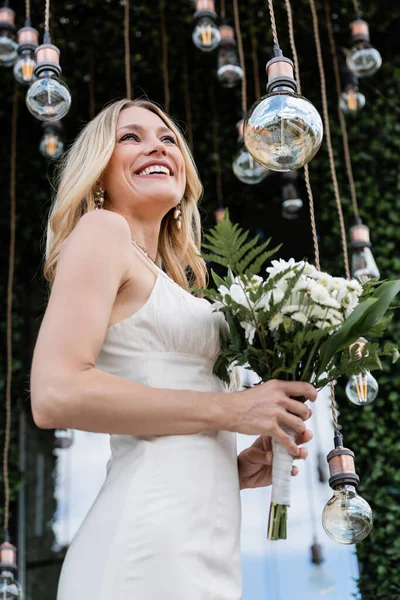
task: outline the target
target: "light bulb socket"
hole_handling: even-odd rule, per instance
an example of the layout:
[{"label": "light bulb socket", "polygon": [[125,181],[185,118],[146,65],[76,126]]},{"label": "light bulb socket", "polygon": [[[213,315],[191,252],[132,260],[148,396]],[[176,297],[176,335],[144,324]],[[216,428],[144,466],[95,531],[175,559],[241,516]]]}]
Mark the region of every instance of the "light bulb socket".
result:
[{"label": "light bulb socket", "polygon": [[15,13],[10,7],[5,6],[0,8],[0,30],[6,30],[12,33],[15,31]]},{"label": "light bulb socket", "polygon": [[196,11],[193,18],[196,21],[202,18],[207,17],[212,18],[210,19],[216,20],[217,14],[215,11],[215,4],[214,0],[195,0],[195,9]]},{"label": "light bulb socket", "polygon": [[215,219],[218,224],[224,217],[225,208],[223,207],[218,207],[214,212]]},{"label": "light bulb socket", "polygon": [[35,51],[38,45],[39,41],[39,32],[34,28],[29,26],[25,26],[19,30],[17,34],[18,44],[18,53],[21,54],[26,50]]},{"label": "light bulb socket", "polygon": [[324,561],[321,544],[314,542],[311,547],[311,560],[312,564],[319,565],[321,565]]},{"label": "light bulb socket", "polygon": [[361,219],[358,219],[358,222],[354,226],[350,228],[350,248],[354,249],[366,247],[371,247],[372,245],[370,241],[370,231],[368,227],[361,222]]},{"label": "light bulb socket", "polygon": [[266,69],[268,80],[266,89],[268,94],[276,90],[279,88],[283,90],[289,90],[296,93],[297,91],[297,85],[294,79],[293,70],[293,62],[289,59],[283,56],[276,56],[266,63]]},{"label": "light bulb socket", "polygon": [[36,60],[37,64],[34,71],[34,75],[38,77],[45,71],[49,71],[54,74],[58,76],[60,75],[62,71],[60,65],[59,66],[60,51],[55,45],[51,44],[42,44],[36,48],[35,55]]},{"label": "light bulb socket", "polygon": [[11,571],[15,573],[17,572],[17,551],[15,546],[8,541],[4,541],[0,547],[0,571],[7,570]]},{"label": "light bulb socket", "polygon": [[226,24],[224,24],[219,27],[219,31],[221,36],[221,40],[219,46],[226,47],[236,47],[237,45],[235,39],[235,34],[234,29],[230,26]]},{"label": "light bulb socket", "polygon": [[59,121],[45,121],[41,123],[41,126],[43,130],[43,134],[48,134],[53,133],[51,134],[61,135],[63,131],[63,126],[61,120],[57,120]]},{"label": "light bulb socket", "polygon": [[[352,352],[356,356],[355,360],[363,358],[362,357],[363,348],[367,342],[366,338],[360,337],[357,341],[349,345],[349,356],[351,357]],[[353,350],[354,347],[354,352]]]},{"label": "light bulb socket", "polygon": [[354,73],[353,73],[348,69],[343,69],[341,72],[341,78],[343,87],[348,88],[346,87],[351,86],[354,88],[358,89],[358,79]]},{"label": "light bulb socket", "polygon": [[330,473],[329,484],[332,489],[334,489],[339,486],[347,484],[355,486],[358,486],[359,482],[359,478],[355,471],[354,457],[354,453],[350,450],[342,446],[343,440],[342,436],[339,431],[335,431],[335,448],[327,455],[327,459]]},{"label": "light bulb socket", "polygon": [[281,173],[281,176],[283,184],[291,183],[294,184],[298,179],[298,172],[296,171],[289,171]]},{"label": "light bulb socket", "polygon": [[350,23],[350,27],[351,43],[354,44],[361,42],[369,43],[370,39],[369,30],[369,26],[367,22],[362,19],[358,18],[354,20],[354,21]]}]

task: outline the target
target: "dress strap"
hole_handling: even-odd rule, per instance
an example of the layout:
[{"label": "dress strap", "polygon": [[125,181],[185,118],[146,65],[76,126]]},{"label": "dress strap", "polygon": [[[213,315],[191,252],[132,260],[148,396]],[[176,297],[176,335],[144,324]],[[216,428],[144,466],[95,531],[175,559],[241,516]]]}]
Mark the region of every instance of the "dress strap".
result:
[{"label": "dress strap", "polygon": [[163,272],[161,268],[156,265],[146,254],[140,247],[135,240],[131,238],[132,244],[135,248],[139,250],[140,252],[155,269],[157,269],[157,272]]}]

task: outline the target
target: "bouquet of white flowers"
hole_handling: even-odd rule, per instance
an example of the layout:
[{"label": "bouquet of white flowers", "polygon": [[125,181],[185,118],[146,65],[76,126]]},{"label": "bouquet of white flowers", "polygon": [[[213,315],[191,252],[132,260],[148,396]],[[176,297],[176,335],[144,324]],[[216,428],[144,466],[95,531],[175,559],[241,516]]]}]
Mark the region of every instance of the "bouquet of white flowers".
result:
[{"label": "bouquet of white flowers", "polygon": [[[211,251],[200,256],[227,267],[227,275],[222,279],[212,270],[212,277],[218,289],[195,289],[214,301],[215,309],[224,312],[227,324],[227,334],[222,341],[220,354],[214,366],[214,373],[229,384],[232,365],[244,365],[258,374],[261,383],[271,379],[300,380],[309,382],[320,388],[342,375],[351,375],[382,367],[378,356],[391,355],[395,361],[398,356],[397,348],[388,342],[381,351],[376,343],[366,343],[361,351],[355,347],[349,352],[349,347],[361,336],[372,338],[381,336],[390,319],[385,314],[391,302],[400,289],[400,280],[381,283],[366,279],[359,281],[330,276],[304,261],[272,261],[272,266],[267,268],[265,279],[259,275],[260,268],[277,250],[265,251],[269,241],[257,246],[258,236],[247,242],[248,232],[231,223],[226,210],[224,218],[205,236],[209,243],[202,245]],[[281,445],[273,440],[274,450],[271,505],[268,532],[268,539],[286,539],[287,508],[290,504],[290,476],[293,459]],[[295,435],[292,430],[286,429],[293,440]]]}]

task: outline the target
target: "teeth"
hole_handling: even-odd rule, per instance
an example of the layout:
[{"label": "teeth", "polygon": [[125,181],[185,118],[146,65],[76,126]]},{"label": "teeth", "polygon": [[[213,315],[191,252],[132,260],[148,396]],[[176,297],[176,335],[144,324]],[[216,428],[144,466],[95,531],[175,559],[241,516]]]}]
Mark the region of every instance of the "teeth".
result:
[{"label": "teeth", "polygon": [[170,175],[170,170],[166,167],[162,165],[152,165],[137,173],[140,175],[148,175],[152,173],[165,173],[166,175]]}]

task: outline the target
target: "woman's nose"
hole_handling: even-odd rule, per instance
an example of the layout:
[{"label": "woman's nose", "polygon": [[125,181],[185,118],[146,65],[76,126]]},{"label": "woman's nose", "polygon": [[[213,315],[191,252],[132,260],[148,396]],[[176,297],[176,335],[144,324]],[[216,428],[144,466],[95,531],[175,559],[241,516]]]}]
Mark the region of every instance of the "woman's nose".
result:
[{"label": "woman's nose", "polygon": [[167,153],[165,146],[161,140],[157,139],[152,142],[148,144],[148,146],[145,151],[146,154],[159,153],[164,155],[168,154]]}]

